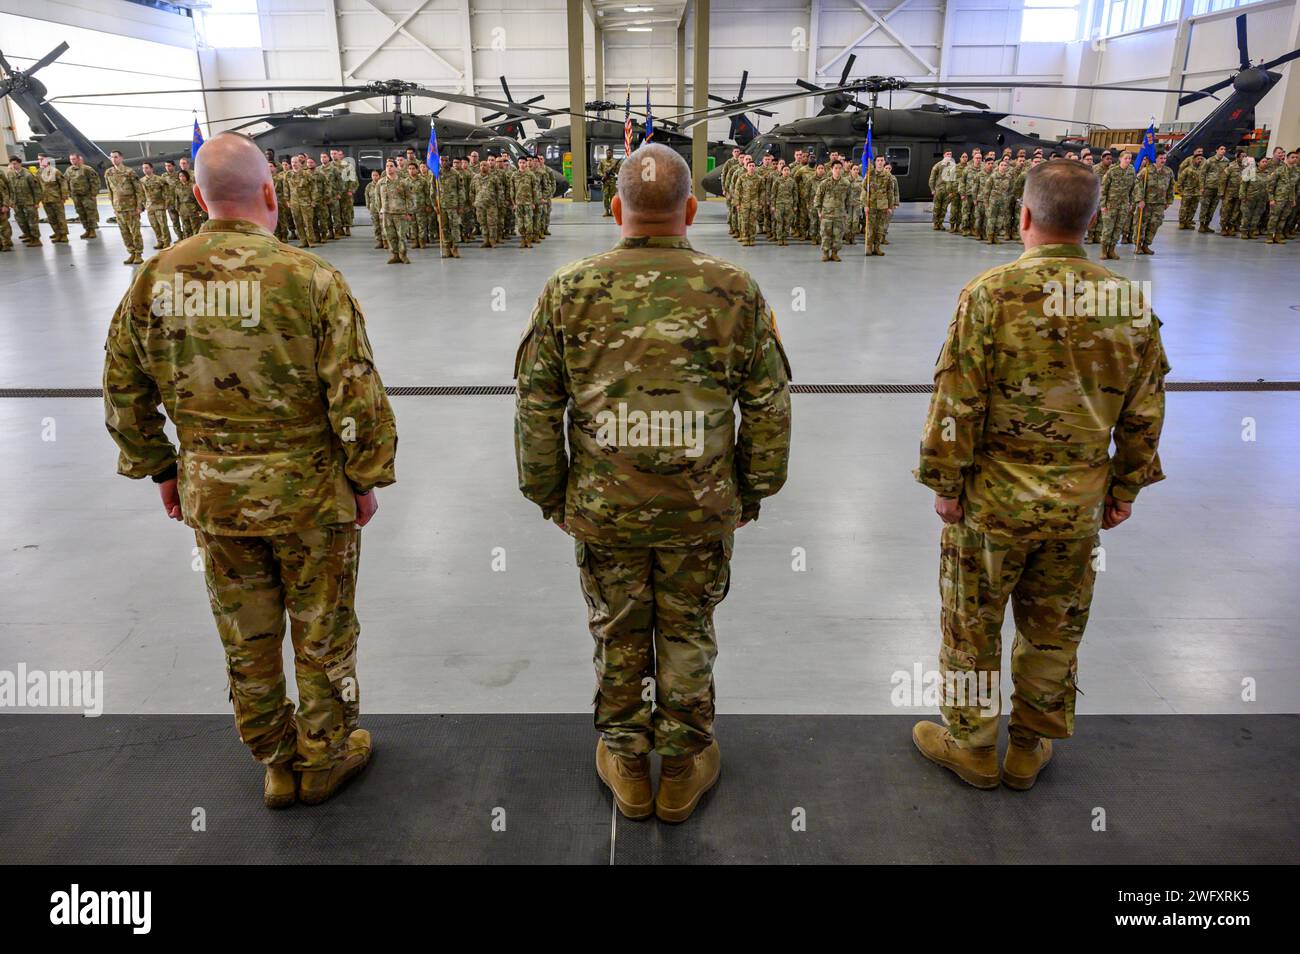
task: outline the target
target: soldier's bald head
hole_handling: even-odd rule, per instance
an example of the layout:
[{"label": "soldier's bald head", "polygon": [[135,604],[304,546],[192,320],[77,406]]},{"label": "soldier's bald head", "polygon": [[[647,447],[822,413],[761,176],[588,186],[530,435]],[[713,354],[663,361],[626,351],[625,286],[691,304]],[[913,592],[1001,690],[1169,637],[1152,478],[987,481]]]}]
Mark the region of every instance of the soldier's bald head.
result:
[{"label": "soldier's bald head", "polygon": [[1075,160],[1063,159],[1034,166],[1026,176],[1023,205],[1036,230],[1055,236],[1081,239],[1097,211],[1100,188],[1098,176],[1087,166]]},{"label": "soldier's bald head", "polygon": [[662,144],[648,143],[636,150],[623,162],[618,175],[618,194],[624,215],[646,225],[666,223],[685,218],[687,206],[691,198],[691,177],[690,170],[683,158],[674,150]]},{"label": "soldier's bald head", "polygon": [[197,183],[209,203],[223,204],[255,201],[260,196],[263,185],[271,182],[265,155],[252,139],[239,133],[222,132],[205,143],[198,151],[195,175]]}]

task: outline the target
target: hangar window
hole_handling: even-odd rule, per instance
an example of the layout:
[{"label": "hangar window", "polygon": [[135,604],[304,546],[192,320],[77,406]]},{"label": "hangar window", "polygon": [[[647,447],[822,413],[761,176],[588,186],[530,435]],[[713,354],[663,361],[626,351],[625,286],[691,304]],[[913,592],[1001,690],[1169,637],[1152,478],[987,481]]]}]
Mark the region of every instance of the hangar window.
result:
[{"label": "hangar window", "polygon": [[199,8],[198,32],[203,43],[212,48],[256,48],[262,45],[259,20],[256,0],[208,0],[207,9]]},{"label": "hangar window", "polygon": [[1072,42],[1080,37],[1080,0],[1024,0],[1020,38],[1022,42]]}]

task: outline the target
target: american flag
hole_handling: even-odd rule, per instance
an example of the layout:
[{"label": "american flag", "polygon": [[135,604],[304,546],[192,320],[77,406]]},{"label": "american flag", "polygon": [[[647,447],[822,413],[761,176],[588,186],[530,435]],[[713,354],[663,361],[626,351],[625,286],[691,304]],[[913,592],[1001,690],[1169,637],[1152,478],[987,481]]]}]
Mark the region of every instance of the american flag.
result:
[{"label": "american flag", "polygon": [[632,151],[633,123],[630,111],[630,86],[629,84],[625,108],[624,136],[625,156],[630,155]]}]

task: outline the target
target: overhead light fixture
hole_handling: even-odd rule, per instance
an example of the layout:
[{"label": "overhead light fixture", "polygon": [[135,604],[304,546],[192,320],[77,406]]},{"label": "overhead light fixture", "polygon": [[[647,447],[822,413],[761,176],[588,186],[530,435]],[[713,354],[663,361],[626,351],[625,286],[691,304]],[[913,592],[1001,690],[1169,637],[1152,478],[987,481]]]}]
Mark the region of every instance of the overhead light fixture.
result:
[{"label": "overhead light fixture", "polygon": [[655,8],[651,6],[627,6],[622,9],[628,13],[633,13],[652,12]]},{"label": "overhead light fixture", "polygon": [[652,27],[626,27],[627,32],[652,32]]}]

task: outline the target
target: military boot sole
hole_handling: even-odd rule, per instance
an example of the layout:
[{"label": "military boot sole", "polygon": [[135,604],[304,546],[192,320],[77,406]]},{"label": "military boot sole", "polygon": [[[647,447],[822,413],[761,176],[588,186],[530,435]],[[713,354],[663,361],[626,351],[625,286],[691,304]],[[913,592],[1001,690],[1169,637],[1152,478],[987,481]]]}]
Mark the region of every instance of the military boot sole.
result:
[{"label": "military boot sole", "polygon": [[973,771],[968,767],[952,761],[939,755],[926,750],[919,739],[916,727],[914,727],[912,735],[915,746],[920,753],[930,761],[953,772],[963,781],[977,788],[985,790],[997,788],[999,784],[999,776],[995,774],[991,776],[982,775]]},{"label": "military boot sole", "polygon": [[692,815],[702,798],[718,784],[721,774],[721,763],[720,760],[713,776],[696,794],[687,804],[675,809],[661,806],[656,799],[654,809],[658,819],[667,823],[676,824],[684,822]]}]

